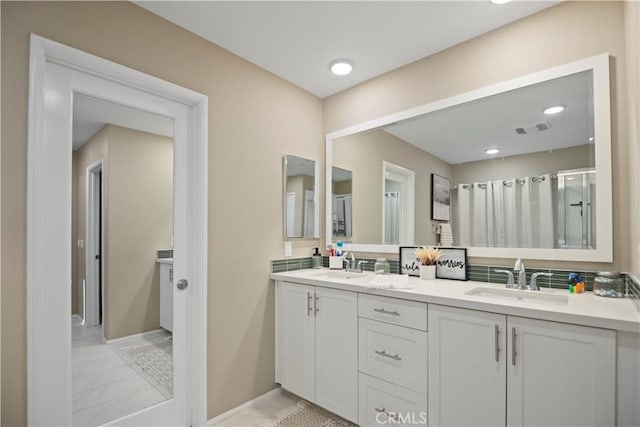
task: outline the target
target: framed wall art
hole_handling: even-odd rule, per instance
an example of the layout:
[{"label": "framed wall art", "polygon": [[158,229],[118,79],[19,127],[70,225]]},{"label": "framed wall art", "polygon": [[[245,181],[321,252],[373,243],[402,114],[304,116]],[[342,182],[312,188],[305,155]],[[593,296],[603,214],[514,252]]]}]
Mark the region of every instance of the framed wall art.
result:
[{"label": "framed wall art", "polygon": [[435,174],[431,174],[431,219],[435,221],[450,221],[450,206],[451,202],[450,191],[450,182],[448,179]]}]

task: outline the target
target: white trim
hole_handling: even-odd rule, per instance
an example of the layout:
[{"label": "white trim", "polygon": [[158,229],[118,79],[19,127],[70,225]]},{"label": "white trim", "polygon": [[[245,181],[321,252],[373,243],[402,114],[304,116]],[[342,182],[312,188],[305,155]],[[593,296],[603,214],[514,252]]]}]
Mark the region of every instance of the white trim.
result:
[{"label": "white trim", "polygon": [[215,417],[208,420],[207,425],[211,426],[243,410],[251,407],[263,401],[274,397],[281,394],[283,390],[280,386],[274,389],[257,397],[238,406]]},{"label": "white trim", "polygon": [[131,339],[140,338],[151,335],[156,334],[160,332],[165,331],[163,328],[158,328],[153,330],[140,333],[112,339],[108,340],[103,338],[103,343],[106,344],[110,344],[117,343],[129,340]]},{"label": "white trim", "polygon": [[[609,53],[599,55],[580,60],[502,82],[440,100],[349,127],[326,135],[326,188],[331,188],[332,146],[333,140],[445,108],[552,79],[588,70],[593,70],[594,93],[594,122],[596,145],[596,183],[598,203],[596,207],[596,238],[597,246],[596,250],[568,249],[502,248],[492,248],[472,247],[468,248],[468,255],[474,257],[503,258],[515,258],[519,257],[531,259],[594,262],[613,262],[612,195],[611,128],[609,58]],[[345,244],[345,250],[358,252],[397,253],[397,246],[391,245],[356,244]],[[331,226],[331,192],[326,190],[325,240],[327,244],[332,243]]]},{"label": "white trim", "polygon": [[[204,95],[33,34],[30,40],[27,211],[27,417],[28,425],[69,425],[71,421],[71,325],[68,318],[71,308],[71,238],[71,118],[66,115],[72,108],[72,92],[84,93],[121,104],[144,109],[174,119],[176,131],[176,147],[180,143],[182,148],[176,151],[176,168],[190,173],[176,176],[176,184],[183,187],[182,200],[176,200],[177,206],[189,206],[184,223],[188,225],[184,236],[176,240],[176,265],[181,266],[178,277],[186,278],[191,285],[178,297],[188,310],[184,335],[187,360],[180,361],[186,368],[187,384],[173,384],[183,388],[187,414],[181,413],[190,425],[206,425],[207,317],[207,144],[208,98]],[[109,424],[153,424],[158,414],[165,414],[168,421],[176,414],[166,412],[174,406],[175,398]],[[131,89],[137,89],[142,97],[129,96]],[[66,111],[64,116],[53,116],[52,111]],[[91,86],[96,80],[103,83],[99,88]],[[60,78],[73,74],[74,79]],[[45,121],[47,126],[46,140],[44,135]]]}]

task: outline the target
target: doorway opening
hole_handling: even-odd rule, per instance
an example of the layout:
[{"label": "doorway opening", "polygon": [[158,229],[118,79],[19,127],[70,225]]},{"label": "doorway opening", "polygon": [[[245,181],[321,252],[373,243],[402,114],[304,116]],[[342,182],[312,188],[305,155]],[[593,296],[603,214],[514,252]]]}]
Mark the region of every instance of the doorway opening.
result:
[{"label": "doorway opening", "polygon": [[382,217],[382,238],[384,244],[405,245],[409,245],[414,244],[415,202],[415,172],[400,166],[387,162],[383,162],[383,191],[382,198],[383,202]]}]

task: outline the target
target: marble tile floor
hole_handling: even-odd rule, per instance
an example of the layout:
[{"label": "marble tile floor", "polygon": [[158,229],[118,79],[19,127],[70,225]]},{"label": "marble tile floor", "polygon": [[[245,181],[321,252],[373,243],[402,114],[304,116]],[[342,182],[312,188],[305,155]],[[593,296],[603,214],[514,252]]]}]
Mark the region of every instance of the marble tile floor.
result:
[{"label": "marble tile floor", "polygon": [[72,390],[73,394],[72,417],[73,426],[97,426],[156,404],[166,399],[157,389],[123,360],[116,352],[120,347],[145,343],[150,339],[170,334],[163,330],[140,337],[133,337],[106,345],[102,340],[102,327],[85,327],[79,318],[73,317],[72,322]]},{"label": "marble tile floor", "polygon": [[279,419],[280,415],[289,411],[302,399],[285,391],[283,391],[256,403],[214,423],[210,423],[209,426],[232,427],[260,427],[271,424]]}]

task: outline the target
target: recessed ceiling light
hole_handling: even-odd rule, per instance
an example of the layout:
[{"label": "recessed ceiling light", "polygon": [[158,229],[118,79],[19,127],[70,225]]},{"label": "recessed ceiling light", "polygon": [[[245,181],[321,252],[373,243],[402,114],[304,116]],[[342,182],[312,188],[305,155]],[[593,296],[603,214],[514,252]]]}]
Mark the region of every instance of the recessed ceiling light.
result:
[{"label": "recessed ceiling light", "polygon": [[347,75],[351,73],[353,66],[351,62],[347,60],[342,59],[333,61],[330,65],[330,69],[333,74],[341,76]]},{"label": "recessed ceiling light", "polygon": [[497,148],[490,148],[485,150],[485,153],[491,155],[499,153],[501,151]]},{"label": "recessed ceiling light", "polygon": [[491,0],[492,3],[497,4],[504,4],[508,3],[513,0]]},{"label": "recessed ceiling light", "polygon": [[565,107],[560,105],[556,106],[554,106],[546,108],[543,112],[546,115],[551,115],[559,113],[563,111]]},{"label": "recessed ceiling light", "polygon": [[589,139],[589,142],[593,142],[594,141],[594,137],[589,137],[588,141]]}]

